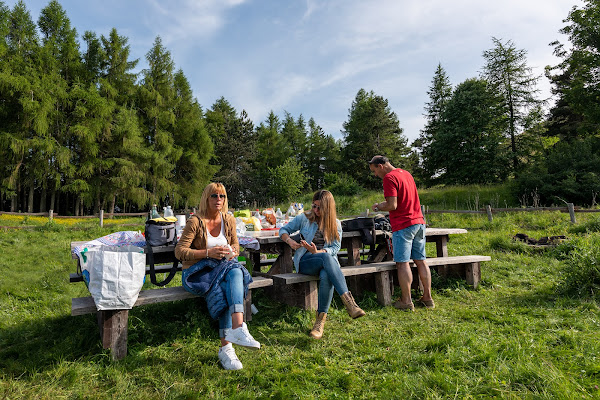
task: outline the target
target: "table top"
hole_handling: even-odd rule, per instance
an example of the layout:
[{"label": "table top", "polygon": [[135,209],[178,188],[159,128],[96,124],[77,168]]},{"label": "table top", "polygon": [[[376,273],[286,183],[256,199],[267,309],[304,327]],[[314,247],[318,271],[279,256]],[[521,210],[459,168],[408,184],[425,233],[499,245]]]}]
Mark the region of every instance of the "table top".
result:
[{"label": "table top", "polygon": [[[260,245],[275,243],[283,243],[279,237],[279,229],[272,229],[274,230],[247,231],[245,236],[255,237]],[[465,234],[469,232],[466,229],[454,228],[428,228],[426,230],[426,237],[444,236],[452,234]],[[352,231],[350,232],[344,232],[343,235],[344,238],[361,236],[359,231]],[[154,252],[160,252],[173,251],[175,246],[171,245],[172,246],[162,246]],[[85,243],[85,241],[79,242],[71,242],[71,249],[81,244]],[[383,231],[377,231],[377,234],[383,234]],[[77,257],[73,255],[73,259]]]},{"label": "table top", "polygon": [[[266,244],[282,242],[279,236],[279,230],[264,230],[260,231],[247,231],[245,236],[255,237],[260,244]],[[466,229],[454,228],[428,228],[426,230],[426,237],[445,236],[452,234],[465,234],[469,232]],[[358,231],[343,232],[343,238],[354,237],[360,236],[360,232]],[[383,231],[375,231],[379,235],[383,234]]]}]

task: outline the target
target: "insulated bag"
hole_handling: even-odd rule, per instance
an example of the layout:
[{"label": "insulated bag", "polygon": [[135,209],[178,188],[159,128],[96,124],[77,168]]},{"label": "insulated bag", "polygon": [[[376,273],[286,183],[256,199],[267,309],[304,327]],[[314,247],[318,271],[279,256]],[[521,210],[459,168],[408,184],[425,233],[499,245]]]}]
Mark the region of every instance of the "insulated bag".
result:
[{"label": "insulated bag", "polygon": [[177,272],[178,260],[174,261],[172,266],[166,279],[161,282],[157,282],[155,268],[153,247],[176,245],[177,241],[176,230],[176,223],[174,222],[148,220],[145,227],[146,249],[148,264],[150,268],[150,276],[152,284],[159,286],[164,286],[170,282]]}]

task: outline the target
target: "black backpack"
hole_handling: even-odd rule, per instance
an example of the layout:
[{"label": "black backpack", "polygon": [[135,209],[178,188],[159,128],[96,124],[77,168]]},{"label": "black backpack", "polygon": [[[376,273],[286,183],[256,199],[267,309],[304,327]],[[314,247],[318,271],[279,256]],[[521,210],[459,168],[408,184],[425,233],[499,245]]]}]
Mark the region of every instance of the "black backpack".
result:
[{"label": "black backpack", "polygon": [[375,222],[373,217],[357,217],[357,218],[346,220],[341,221],[342,226],[342,230],[347,232],[354,231],[360,231],[362,241],[364,245],[373,245],[376,239],[375,230]]}]

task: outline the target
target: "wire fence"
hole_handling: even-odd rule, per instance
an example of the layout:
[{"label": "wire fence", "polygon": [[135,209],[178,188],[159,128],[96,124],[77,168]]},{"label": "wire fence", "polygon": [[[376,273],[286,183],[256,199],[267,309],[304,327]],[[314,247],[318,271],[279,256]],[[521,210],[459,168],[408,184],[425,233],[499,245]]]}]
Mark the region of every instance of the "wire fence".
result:
[{"label": "wire fence", "polygon": [[[484,208],[477,210],[437,210],[429,209],[426,205],[422,205],[421,208],[424,216],[431,214],[478,214],[487,215],[489,222],[493,221],[493,215],[500,213],[525,212],[535,212],[558,211],[565,213],[569,213],[570,219],[573,224],[577,223],[576,218],[576,213],[599,213],[600,209],[585,208],[576,206],[572,203],[567,203],[567,207],[538,207],[516,208],[492,208],[489,204]],[[99,219],[99,226],[104,227],[104,218],[125,217],[143,217],[148,215],[148,212],[136,213],[104,213],[104,210],[100,210],[99,214],[83,216],[73,216],[59,215],[51,210],[47,212],[32,213],[10,212],[0,212],[0,215],[35,216],[48,217],[49,223],[55,219]],[[376,214],[382,214],[381,212],[375,213],[366,208],[366,211],[360,215],[344,216],[339,217],[344,219],[349,218],[374,216]],[[35,226],[0,226],[0,229],[20,229],[35,228]],[[137,224],[121,224],[122,226],[129,225],[139,225]],[[195,214],[195,208],[190,211]]]}]

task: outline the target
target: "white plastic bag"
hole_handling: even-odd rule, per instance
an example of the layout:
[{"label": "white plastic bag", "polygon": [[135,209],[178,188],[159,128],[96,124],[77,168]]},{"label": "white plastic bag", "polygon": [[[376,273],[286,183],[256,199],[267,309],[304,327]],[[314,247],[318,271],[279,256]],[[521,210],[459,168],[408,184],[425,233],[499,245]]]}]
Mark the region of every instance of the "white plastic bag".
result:
[{"label": "white plastic bag", "polygon": [[97,310],[131,309],[135,303],[144,282],[146,259],[143,248],[132,246],[103,246],[87,251],[81,258],[82,272],[89,277],[88,288],[95,302]]}]

